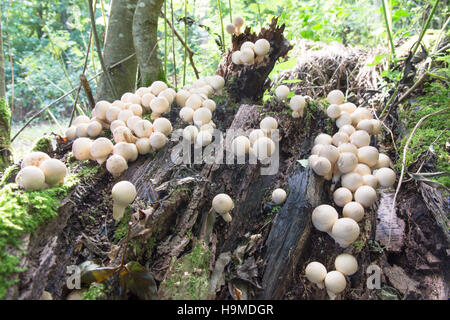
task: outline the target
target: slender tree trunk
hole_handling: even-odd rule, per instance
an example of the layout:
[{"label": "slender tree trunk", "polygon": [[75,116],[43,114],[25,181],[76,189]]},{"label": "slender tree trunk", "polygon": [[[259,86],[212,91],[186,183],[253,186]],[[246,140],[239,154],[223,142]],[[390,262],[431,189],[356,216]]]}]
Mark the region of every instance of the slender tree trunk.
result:
[{"label": "slender tree trunk", "polygon": [[[103,55],[107,69],[113,64],[129,56],[135,52],[132,33],[133,18],[138,0],[112,0],[111,6],[111,10],[106,37],[106,40],[103,51]],[[134,90],[135,84],[137,65],[136,58],[133,57],[111,70],[110,74],[114,85],[118,95]],[[99,81],[96,96],[97,101],[102,100],[112,101],[121,97],[115,97],[108,83],[108,80],[105,75],[102,75]]]},{"label": "slender tree trunk", "polygon": [[149,86],[154,81],[164,79],[162,65],[159,56],[157,41],[158,43],[157,31],[159,14],[164,0],[138,0],[138,1],[133,21],[133,37],[141,78],[140,85]]},{"label": "slender tree trunk", "polygon": [[2,31],[1,20],[0,22],[0,171],[2,171],[11,164],[10,134],[10,127],[11,113],[6,98],[5,80],[4,69],[3,45],[2,40]]}]

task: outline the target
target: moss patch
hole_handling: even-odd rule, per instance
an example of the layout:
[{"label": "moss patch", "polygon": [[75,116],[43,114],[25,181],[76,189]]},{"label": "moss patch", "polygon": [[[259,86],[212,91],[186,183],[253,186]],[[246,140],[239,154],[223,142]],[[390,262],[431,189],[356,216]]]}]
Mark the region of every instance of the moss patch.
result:
[{"label": "moss patch", "polygon": [[9,166],[12,162],[12,155],[10,145],[10,132],[11,128],[10,126],[11,112],[7,102],[5,99],[1,98],[0,101],[0,171]]},{"label": "moss patch", "polygon": [[52,138],[48,136],[45,136],[37,140],[31,150],[31,152],[35,152],[38,151],[46,153],[50,155],[52,155],[54,150],[53,151]]},{"label": "moss patch", "polygon": [[83,300],[105,300],[106,298],[106,292],[107,290],[105,285],[101,283],[92,283],[87,291],[83,293],[82,301]]}]

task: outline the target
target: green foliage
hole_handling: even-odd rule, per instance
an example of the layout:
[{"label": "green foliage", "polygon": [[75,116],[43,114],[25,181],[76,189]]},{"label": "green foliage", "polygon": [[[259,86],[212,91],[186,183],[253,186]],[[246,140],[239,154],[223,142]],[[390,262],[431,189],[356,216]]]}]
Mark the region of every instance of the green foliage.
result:
[{"label": "green foliage", "polygon": [[106,286],[102,283],[92,283],[89,288],[88,290],[83,293],[83,300],[105,300],[106,296]]},{"label": "green foliage", "polygon": [[52,138],[48,136],[45,136],[37,140],[31,150],[33,152],[38,151],[50,154],[53,152]]},{"label": "green foliage", "polygon": [[131,211],[129,206],[125,210],[124,216],[123,216],[114,232],[114,240],[119,241],[127,235],[129,227],[129,223],[131,218]]}]

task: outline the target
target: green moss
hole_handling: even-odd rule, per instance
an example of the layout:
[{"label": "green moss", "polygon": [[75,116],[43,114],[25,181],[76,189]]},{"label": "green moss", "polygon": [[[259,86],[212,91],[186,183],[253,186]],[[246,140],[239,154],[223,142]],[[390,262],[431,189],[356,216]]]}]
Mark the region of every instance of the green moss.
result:
[{"label": "green moss", "polygon": [[119,241],[127,235],[128,231],[129,225],[128,225],[131,218],[131,212],[130,207],[127,207],[125,211],[124,215],[120,221],[114,232],[114,238],[117,242]]},{"label": "green moss", "polygon": [[7,167],[12,163],[12,154],[10,146],[11,145],[10,140],[10,132],[11,128],[10,126],[11,112],[7,102],[5,99],[1,98],[0,101],[0,161],[0,171]]},{"label": "green moss", "polygon": [[83,297],[81,298],[84,300],[105,300],[106,296],[106,287],[104,284],[100,283],[92,283],[87,291],[83,293]]},{"label": "green moss", "polygon": [[5,169],[5,170],[1,177],[0,183],[0,187],[2,187],[8,183],[14,181],[14,179],[17,174],[20,170],[20,166],[14,164]]},{"label": "green moss", "polygon": [[37,140],[31,150],[31,152],[34,152],[38,151],[43,152],[48,154],[52,154],[53,152],[52,138],[48,136],[44,136]]},{"label": "green moss", "polygon": [[209,291],[209,263],[210,255],[209,248],[202,242],[198,242],[190,253],[177,260],[172,262],[171,268],[168,277],[160,284],[160,293],[161,291],[164,299],[173,299],[177,300],[181,299],[194,300],[199,300],[206,299]]}]

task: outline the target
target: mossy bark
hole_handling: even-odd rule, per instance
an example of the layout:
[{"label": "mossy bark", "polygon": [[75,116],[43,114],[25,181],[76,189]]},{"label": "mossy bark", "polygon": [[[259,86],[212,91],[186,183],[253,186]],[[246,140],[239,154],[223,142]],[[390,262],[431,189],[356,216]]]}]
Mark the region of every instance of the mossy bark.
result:
[{"label": "mossy bark", "polygon": [[2,33],[1,22],[0,24],[0,171],[2,171],[9,166],[12,162],[12,155],[10,147],[10,130],[11,112],[5,97],[5,87],[4,66],[4,62],[2,40]]}]

